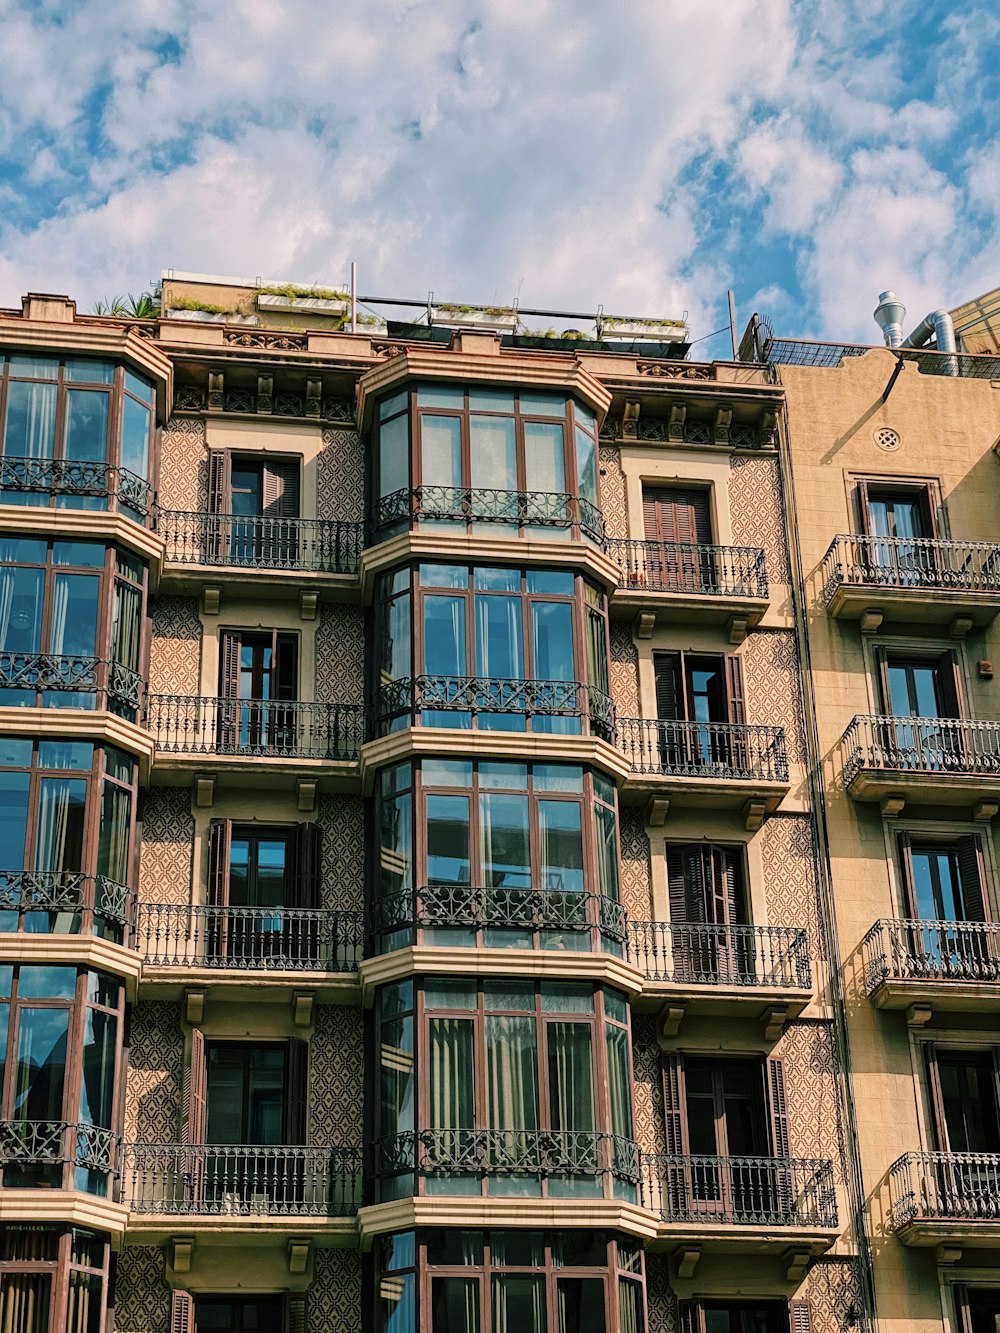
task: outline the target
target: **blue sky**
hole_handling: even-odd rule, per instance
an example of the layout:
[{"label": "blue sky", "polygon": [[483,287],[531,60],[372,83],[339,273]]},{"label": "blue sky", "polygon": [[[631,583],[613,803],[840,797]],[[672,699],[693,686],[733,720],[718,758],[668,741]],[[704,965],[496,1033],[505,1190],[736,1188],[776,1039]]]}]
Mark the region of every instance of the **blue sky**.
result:
[{"label": "blue sky", "polygon": [[[4,77],[0,86],[0,305],[16,305],[25,290],[66,291],[88,310],[97,298],[145,289],[164,267],[340,285],[355,259],[365,293],[581,310],[649,316],[689,311],[693,336],[702,338],[726,322],[726,289],[735,289],[739,324],[758,309],[784,334],[877,341],[871,314],[881,289],[892,286],[908,306],[907,324],[1000,284],[1000,21],[995,4],[842,0],[154,0],[0,0]],[[700,344],[705,355],[726,355],[724,336]]]}]

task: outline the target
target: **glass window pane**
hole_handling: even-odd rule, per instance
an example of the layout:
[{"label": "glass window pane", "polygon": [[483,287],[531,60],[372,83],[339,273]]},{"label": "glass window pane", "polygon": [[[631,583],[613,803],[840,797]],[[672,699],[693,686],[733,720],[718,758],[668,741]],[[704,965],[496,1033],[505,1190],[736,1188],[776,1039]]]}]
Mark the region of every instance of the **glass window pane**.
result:
[{"label": "glass window pane", "polygon": [[424,1003],[427,1010],[438,1009],[475,1010],[477,1006],[477,991],[475,982],[459,978],[430,977],[424,984]]},{"label": "glass window pane", "polygon": [[419,571],[420,583],[423,588],[435,587],[448,588],[466,588],[469,580],[469,570],[464,566],[429,564],[420,564]]},{"label": "glass window pane", "polygon": [[464,405],[464,391],[463,387],[439,386],[419,386],[417,394],[417,402],[420,407],[440,407],[458,410],[462,409]]},{"label": "glass window pane", "polygon": [[411,604],[409,595],[402,595],[380,606],[380,646],[379,667],[381,680],[395,680],[411,676],[412,671],[410,655],[412,645],[410,615]]},{"label": "glass window pane", "polygon": [[558,1333],[606,1333],[605,1306],[605,1285],[603,1279],[595,1277],[577,1278],[560,1278],[557,1282]]},{"label": "glass window pane", "polygon": [[380,823],[380,895],[411,891],[413,887],[412,865],[413,847],[412,812],[412,793],[404,792],[394,798],[383,795],[381,804]]},{"label": "glass window pane", "polygon": [[527,791],[528,783],[528,770],[526,764],[502,761],[481,761],[479,765],[480,789]]},{"label": "glass window pane", "polygon": [[379,419],[384,420],[405,409],[408,401],[408,392],[404,391],[383,399],[379,402]]},{"label": "glass window pane", "polygon": [[492,1264],[496,1267],[541,1267],[544,1263],[544,1237],[542,1232],[517,1229],[490,1231],[489,1238]]},{"label": "glass window pane", "polygon": [[421,769],[424,786],[469,787],[472,781],[472,761],[450,760],[440,760],[427,758],[422,761]]},{"label": "glass window pane", "polygon": [[511,569],[487,567],[476,567],[473,571],[473,585],[476,590],[520,593],[521,574],[519,570]]},{"label": "glass window pane", "polygon": [[44,571],[39,568],[0,567],[0,651],[14,653],[35,653],[40,650],[44,588]]},{"label": "glass window pane", "polygon": [[379,496],[384,497],[409,486],[408,432],[408,417],[402,416],[380,425],[379,436]]},{"label": "glass window pane", "polygon": [[143,479],[148,478],[148,466],[151,414],[149,409],[128,396],[123,399],[123,411],[121,441],[121,466]]},{"label": "glass window pane", "polygon": [[614,811],[605,805],[596,805],[594,809],[596,827],[597,849],[598,893],[617,901],[618,895],[618,859],[617,838]]},{"label": "glass window pane", "polygon": [[144,377],[138,375],[130,370],[126,369],[125,374],[125,387],[128,392],[135,395],[145,403],[152,402],[153,390],[152,383]]},{"label": "glass window pane", "polygon": [[[517,477],[517,464],[514,417],[494,417],[472,416],[470,420],[470,440],[471,462],[470,483],[473,487],[514,491],[518,490]],[[510,517],[517,518],[516,511]]]},{"label": "glass window pane", "polygon": [[527,575],[527,588],[530,593],[552,595],[573,596],[575,591],[575,576],[570,572],[538,570],[528,570]]},{"label": "glass window pane", "polygon": [[421,418],[421,485],[428,486],[462,487],[461,441],[461,423],[459,418],[434,416],[425,414]]},{"label": "glass window pane", "polygon": [[506,979],[500,981],[485,979],[482,984],[485,1011],[508,1011],[533,1012],[535,1007],[535,986],[533,981],[518,981]]},{"label": "glass window pane", "polygon": [[26,772],[0,771],[0,870],[18,871],[24,864],[25,843],[30,775]]},{"label": "glass window pane", "polygon": [[491,1296],[493,1329],[513,1333],[545,1333],[544,1278],[540,1275],[495,1274],[492,1278]]},{"label": "glass window pane", "polygon": [[413,1016],[392,1019],[383,1019],[380,1026],[379,1062],[379,1133],[388,1136],[413,1130],[414,1061],[413,1049]]},{"label": "glass window pane", "polygon": [[509,392],[493,388],[469,388],[468,397],[470,411],[492,411],[507,412],[513,415],[515,409],[513,392]]},{"label": "glass window pane", "polygon": [[64,374],[66,379],[82,382],[108,384],[113,383],[115,367],[114,363],[95,359],[75,358],[69,358],[64,359]]},{"label": "glass window pane", "polygon": [[608,1065],[608,1085],[612,1133],[628,1138],[632,1137],[632,1104],[628,1054],[628,1035],[625,1028],[607,1024],[605,1029]]},{"label": "glass window pane", "polygon": [[542,1011],[549,1013],[571,1013],[592,1012],[594,1007],[593,990],[591,986],[582,983],[553,981],[541,983]]},{"label": "glass window pane", "polygon": [[412,1271],[402,1275],[381,1279],[379,1286],[379,1333],[416,1333],[415,1275]]},{"label": "glass window pane", "polygon": [[531,616],[535,679],[568,681],[577,679],[574,650],[573,631],[573,607],[567,602],[545,602],[531,601]]},{"label": "glass window pane", "polygon": [[0,737],[0,763],[5,767],[27,767],[31,765],[32,749],[32,740],[26,739]]},{"label": "glass window pane", "polygon": [[538,810],[540,843],[539,854],[541,865],[541,887],[545,889],[575,892],[583,892],[583,858],[581,812],[579,804],[573,801],[538,800]]},{"label": "glass window pane", "polygon": [[37,459],[53,458],[57,389],[56,384],[36,384],[11,381],[8,386],[4,448],[4,456]]},{"label": "glass window pane", "polygon": [[20,1011],[14,1096],[13,1119],[21,1121],[63,1119],[63,1097],[66,1069],[67,1045],[70,1013],[68,1009],[49,1009],[22,1007]]},{"label": "glass window pane", "polygon": [[98,846],[97,873],[123,885],[128,882],[131,814],[131,792],[113,783],[105,782],[104,786]]},{"label": "glass window pane", "polygon": [[487,888],[531,889],[531,868],[530,863],[527,795],[483,793],[479,797],[482,882]]},{"label": "glass window pane", "polygon": [[537,415],[562,416],[565,412],[565,399],[562,394],[540,392],[536,393],[521,392],[519,396],[520,411],[527,415]]},{"label": "glass window pane", "polygon": [[575,793],[583,793],[583,771],[581,767],[573,765],[549,764],[535,764],[533,770],[535,790],[541,791]]},{"label": "glass window pane", "polygon": [[105,548],[102,544],[84,541],[55,541],[52,546],[52,564],[58,566],[74,566],[92,568],[103,568],[105,561]]},{"label": "glass window pane", "polygon": [[429,1265],[463,1266],[482,1263],[483,1259],[482,1233],[441,1227],[436,1227],[427,1231],[426,1248],[426,1260]]},{"label": "glass window pane", "polygon": [[71,389],[67,393],[67,414],[64,457],[74,461],[105,462],[107,455],[107,439],[109,404],[109,394],[97,391]]},{"label": "glass window pane", "polygon": [[3,1328],[11,1333],[48,1333],[52,1282],[52,1274],[44,1272],[14,1272],[0,1273],[0,1316]]},{"label": "glass window pane", "polygon": [[563,426],[556,424],[524,422],[526,490],[546,493],[565,493],[566,485]]},{"label": "glass window pane", "polygon": [[115,661],[132,671],[138,671],[141,645],[142,616],[141,611],[142,596],[139,589],[116,579],[114,589],[112,617],[112,655]]},{"label": "glass window pane", "polygon": [[429,1114],[431,1130],[472,1129],[475,1124],[474,1067],[474,1025],[470,1019],[451,1017],[436,1017],[428,1021]]},{"label": "glass window pane", "polygon": [[38,767],[44,769],[90,770],[93,766],[94,744],[87,742],[55,741],[40,741],[38,747]]},{"label": "glass window pane", "polygon": [[13,354],[9,356],[10,374],[16,377],[50,379],[55,380],[58,375],[59,360],[57,357],[37,356],[29,354]]},{"label": "glass window pane", "polygon": [[475,675],[503,679],[524,679],[524,659],[521,608],[521,599],[517,597],[481,594],[475,597],[476,651]]},{"label": "glass window pane", "polygon": [[[487,1127],[495,1131],[524,1131],[538,1129],[539,1097],[536,1023],[533,1015],[487,1015],[485,1019],[485,1042],[487,1114]],[[507,1146],[510,1156],[516,1156],[520,1145],[518,1133],[511,1133]]]},{"label": "glass window pane", "polygon": [[96,654],[97,617],[100,581],[97,575],[60,574],[55,575],[51,611],[51,621],[48,652],[57,655],[72,655],[92,656]]},{"label": "glass window pane", "polygon": [[429,886],[470,883],[470,862],[469,797],[431,793],[426,796],[427,846],[427,880]]},{"label": "glass window pane", "polygon": [[465,609],[465,598],[432,594],[424,596],[424,672],[430,675],[465,676],[467,672]]},{"label": "glass window pane", "polygon": [[578,495],[596,505],[598,500],[597,471],[597,452],[594,437],[577,427],[575,434]]},{"label": "glass window pane", "polygon": [[16,536],[2,536],[0,540],[0,562],[10,562],[44,564],[46,559],[46,541]]},{"label": "glass window pane", "polygon": [[34,870],[57,872],[79,872],[82,868],[82,857],[87,784],[85,778],[49,777],[39,782],[39,805]]},{"label": "glass window pane", "polygon": [[83,1067],[80,1100],[80,1119],[82,1123],[111,1128],[116,1066],[117,1019],[114,1015],[88,1008],[85,1013],[84,1026]]},{"label": "glass window pane", "polygon": [[431,1333],[479,1333],[480,1326],[479,1307],[479,1279],[470,1277],[433,1277],[431,1288]]}]

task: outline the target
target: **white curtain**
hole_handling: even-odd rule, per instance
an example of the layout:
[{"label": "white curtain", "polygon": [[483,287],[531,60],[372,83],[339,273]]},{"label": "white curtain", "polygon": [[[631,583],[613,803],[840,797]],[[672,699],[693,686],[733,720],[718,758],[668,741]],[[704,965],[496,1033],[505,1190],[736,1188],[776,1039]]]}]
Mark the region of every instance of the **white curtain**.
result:
[{"label": "white curtain", "polygon": [[545,1305],[544,1278],[540,1275],[514,1275],[496,1274],[492,1280],[491,1298],[492,1314],[492,1333],[545,1333]]},{"label": "white curtain", "polygon": [[473,1028],[470,1020],[449,1017],[433,1018],[429,1023],[430,1053],[430,1123],[433,1128],[445,1130],[469,1129],[474,1127],[474,1093]]},{"label": "white curtain", "polygon": [[644,1333],[644,1324],[642,1306],[642,1289],[639,1283],[619,1278],[619,1315],[620,1333]]},{"label": "white curtain", "polygon": [[594,1126],[592,1060],[591,1055],[591,1029],[589,1024],[559,1021],[548,1024],[549,1088],[551,1125],[554,1130],[579,1131],[592,1131]]},{"label": "white curtain", "polygon": [[54,582],[51,610],[51,625],[49,639],[49,652],[58,655],[65,653],[66,636],[70,598],[71,579],[75,576],[57,575]]},{"label": "white curtain", "polygon": [[[533,1016],[501,1015],[487,1015],[485,1023],[488,1126],[493,1130],[532,1131],[539,1127],[539,1090],[535,1020]],[[512,1135],[508,1148],[516,1151],[516,1140]]]},{"label": "white curtain", "polygon": [[53,456],[57,390],[56,384],[12,382],[9,387],[8,396],[5,453],[9,456],[16,456],[34,459],[48,459]]},{"label": "white curtain", "polygon": [[520,680],[524,678],[524,656],[520,598],[492,595],[480,595],[475,598],[476,642],[476,674],[481,677]]},{"label": "white curtain", "polygon": [[114,660],[133,671],[138,671],[141,630],[141,595],[139,590],[117,580],[115,584],[112,639]]},{"label": "white curtain", "polygon": [[517,481],[516,450],[513,419],[508,417],[493,417],[472,415],[470,426],[471,460],[471,486],[475,488],[488,488],[510,491],[518,490]]},{"label": "white curtain", "polygon": [[0,1274],[0,1333],[48,1333],[51,1276],[47,1273],[13,1273]]}]

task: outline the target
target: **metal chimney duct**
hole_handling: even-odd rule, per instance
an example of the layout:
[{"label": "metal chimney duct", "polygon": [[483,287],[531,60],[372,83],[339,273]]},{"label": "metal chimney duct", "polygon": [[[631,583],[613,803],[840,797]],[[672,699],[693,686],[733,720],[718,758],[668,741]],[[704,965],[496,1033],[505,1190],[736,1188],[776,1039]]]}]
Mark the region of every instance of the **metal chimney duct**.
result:
[{"label": "metal chimney duct", "polygon": [[873,313],[875,321],[883,331],[885,346],[895,349],[903,344],[902,321],[905,316],[905,307],[892,290],[888,290],[879,294],[879,305]]}]

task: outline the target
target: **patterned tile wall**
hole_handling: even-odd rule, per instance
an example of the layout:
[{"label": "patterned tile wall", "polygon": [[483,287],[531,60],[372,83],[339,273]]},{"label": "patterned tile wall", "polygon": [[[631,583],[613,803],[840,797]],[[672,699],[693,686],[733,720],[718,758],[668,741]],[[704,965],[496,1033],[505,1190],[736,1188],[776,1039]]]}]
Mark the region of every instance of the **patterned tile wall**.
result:
[{"label": "patterned tile wall", "polygon": [[634,1129],[636,1141],[646,1152],[664,1152],[665,1138],[660,1049],[657,1043],[653,1016],[633,1014],[632,1028],[634,1103]]},{"label": "patterned tile wall", "polygon": [[191,811],[191,794],[189,788],[150,788],[145,792],[138,892],[139,901],[176,904],[187,904],[191,899],[194,820]]},{"label": "patterned tile wall", "polygon": [[632,637],[631,624],[615,621],[611,623],[610,640],[610,678],[613,700],[619,717],[635,717],[640,715],[638,676],[638,653]]},{"label": "patterned tile wall", "polygon": [[769,578],[776,582],[789,582],[789,565],[779,487],[780,480],[777,457],[732,456],[730,461],[729,504],[734,544],[764,548]]},{"label": "patterned tile wall", "polygon": [[863,1308],[861,1302],[861,1281],[857,1261],[821,1257],[813,1263],[798,1296],[809,1300],[812,1314],[812,1333],[848,1333],[858,1327],[857,1321],[851,1321],[849,1314],[851,1308],[860,1313]]},{"label": "patterned tile wall", "polygon": [[621,847],[621,898],[631,920],[650,920],[652,915],[649,844],[641,811],[633,809],[620,809],[619,820]]},{"label": "patterned tile wall", "polygon": [[362,910],[364,906],[364,871],[365,867],[364,806],[361,798],[339,795],[326,795],[319,798],[317,821],[322,831],[322,850],[323,870],[321,890],[323,907],[345,910]]},{"label": "patterned tile wall", "polygon": [[805,927],[809,935],[809,952],[812,959],[825,957],[824,939],[818,927],[819,917],[817,879],[811,832],[811,822],[808,816],[776,814],[766,820],[761,834],[765,900],[768,920],[771,925]]},{"label": "patterned tile wall", "polygon": [[161,1249],[154,1247],[130,1247],[122,1250],[118,1256],[113,1327],[116,1333],[170,1333],[170,1316],[171,1296],[165,1275],[165,1257]]},{"label": "patterned tile wall", "polygon": [[362,703],[364,699],[364,613],[359,606],[325,604],[321,607],[315,642],[316,664],[316,698],[318,702]]},{"label": "patterned tile wall", "polygon": [[621,466],[620,448],[604,445],[599,446],[601,505],[606,527],[606,533],[609,538],[627,539],[629,535],[628,528],[625,481]]},{"label": "patterned tile wall", "polygon": [[784,727],[789,760],[802,763],[804,755],[803,709],[795,637],[791,630],[753,631],[746,639],[742,654],[745,682],[747,721],[752,724],[780,726]]},{"label": "patterned tile wall", "polygon": [[151,632],[149,678],[150,693],[177,694],[198,694],[200,690],[200,654],[202,631],[196,599],[176,596],[157,596],[151,603]]},{"label": "patterned tile wall", "polygon": [[132,1009],[125,1098],[124,1134],[127,1141],[150,1143],[178,1143],[180,1097],[182,1080],[183,1044],[179,1004],[175,1002],[139,1000]]},{"label": "patterned tile wall", "polygon": [[359,434],[355,430],[327,428],[322,431],[322,448],[317,460],[317,501],[318,517],[322,519],[357,521],[362,515],[364,500],[364,461],[363,448]]},{"label": "patterned tile wall", "polygon": [[670,1255],[647,1252],[645,1258],[649,1333],[676,1333],[678,1325],[678,1303],[670,1284]]},{"label": "patterned tile wall", "polygon": [[207,506],[207,459],[204,421],[196,418],[174,417],[168,421],[161,434],[159,504],[164,509],[203,512]]},{"label": "patterned tile wall", "polygon": [[357,1251],[336,1249],[315,1250],[313,1280],[309,1290],[307,1305],[307,1318],[309,1333],[355,1333],[364,1327],[361,1308],[361,1257]]},{"label": "patterned tile wall", "polygon": [[806,1158],[829,1158],[842,1174],[847,1161],[838,1088],[837,1065],[832,1024],[826,1021],[800,1020],[789,1025],[774,1051],[774,1055],[782,1059],[789,1121],[791,1156]]},{"label": "patterned tile wall", "polygon": [[360,1009],[341,1006],[319,1005],[310,1048],[310,1087],[309,1142],[316,1146],[331,1145],[353,1147],[361,1147],[363,1123],[363,1017]]}]

